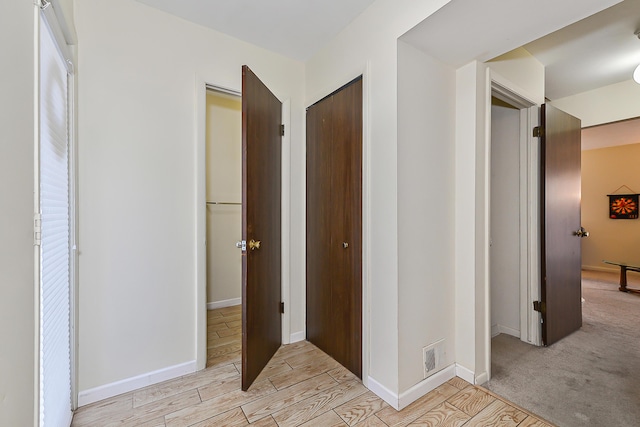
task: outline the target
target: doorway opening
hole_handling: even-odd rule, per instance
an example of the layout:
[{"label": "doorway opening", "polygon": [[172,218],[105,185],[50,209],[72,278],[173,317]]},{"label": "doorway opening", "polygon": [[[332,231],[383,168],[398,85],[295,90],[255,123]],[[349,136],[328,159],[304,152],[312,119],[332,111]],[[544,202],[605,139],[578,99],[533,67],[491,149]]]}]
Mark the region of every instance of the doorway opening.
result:
[{"label": "doorway opening", "polygon": [[[200,370],[212,365],[212,358],[217,358],[217,364],[236,364],[243,380],[243,388],[252,382],[244,380],[246,373],[256,371],[245,367],[252,361],[259,360],[262,353],[250,347],[263,337],[259,327],[277,325],[277,345],[289,343],[289,248],[290,152],[290,132],[281,137],[281,131],[290,127],[290,101],[278,102],[277,108],[272,106],[265,111],[261,105],[262,99],[255,96],[259,86],[263,86],[257,78],[248,85],[245,77],[251,73],[247,66],[242,66],[242,91],[212,84],[216,76],[204,76],[196,80],[196,155],[197,159],[196,182],[196,289],[195,300],[196,368]],[[232,199],[234,194],[224,190],[220,197],[207,193],[207,93],[212,90],[242,101],[239,129],[241,136],[241,174],[237,181],[241,183],[241,199]],[[235,236],[226,243],[242,255],[241,282],[241,311],[234,296],[219,296],[217,301],[211,299],[219,289],[207,291],[207,213],[216,207],[231,209],[240,208],[242,212],[241,235]],[[282,276],[276,280],[259,273],[266,266],[274,270],[276,265],[281,266]],[[256,290],[266,292],[271,297],[277,294],[277,304],[247,294]],[[269,218],[270,225],[265,232],[255,222],[256,213],[258,218]],[[268,132],[256,132],[254,128],[266,119],[270,119]],[[225,323],[225,332],[212,334],[211,324]],[[234,335],[238,327],[242,328],[240,342],[228,343],[231,339],[227,334]],[[261,321],[263,313],[277,313],[277,320]],[[212,315],[215,320],[207,321],[208,308],[226,311]],[[256,200],[255,195],[264,195],[272,192],[279,193],[264,200]],[[247,258],[256,261],[263,260],[262,264],[248,268]],[[216,318],[234,316],[227,323]],[[217,339],[217,345],[208,344],[208,338]],[[247,165],[248,160],[259,161],[258,165]],[[269,136],[268,144],[259,138]],[[273,211],[284,213],[274,217]],[[277,237],[271,230],[278,228]],[[276,228],[275,221],[283,226]],[[269,192],[263,190],[269,184]],[[251,237],[245,237],[248,230]],[[250,278],[246,272],[253,272]],[[209,231],[216,227],[215,222]],[[261,283],[255,283],[258,277]]]},{"label": "doorway opening", "polygon": [[241,239],[242,188],[242,99],[239,93],[208,88],[206,94],[206,127],[205,131],[206,193],[206,295],[207,317],[207,367],[221,363],[240,362],[241,334],[242,334],[241,305],[242,255],[234,244]]},{"label": "doorway opening", "polygon": [[537,346],[541,345],[540,315],[531,309],[532,303],[540,298],[539,278],[540,274],[539,201],[539,141],[528,131],[539,124],[539,107],[533,102],[517,94],[495,73],[491,72],[490,138],[489,179],[489,266],[490,328],[487,332],[488,378],[491,379],[491,339],[500,334],[515,336],[524,342]]}]

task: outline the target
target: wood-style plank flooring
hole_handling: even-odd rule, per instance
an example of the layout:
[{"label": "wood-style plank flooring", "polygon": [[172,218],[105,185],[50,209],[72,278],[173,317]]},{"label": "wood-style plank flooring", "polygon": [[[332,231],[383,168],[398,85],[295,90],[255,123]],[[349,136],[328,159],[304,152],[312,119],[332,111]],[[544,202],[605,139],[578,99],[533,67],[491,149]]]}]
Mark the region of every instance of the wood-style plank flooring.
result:
[{"label": "wood-style plank flooring", "polygon": [[281,347],[266,368],[247,392],[240,391],[240,351],[241,333],[240,306],[208,311],[208,362],[205,370],[78,408],[71,426],[141,426],[145,427],[204,426],[317,426],[321,427],[344,426],[374,427],[381,426],[432,426],[449,427],[496,426],[545,427],[549,424],[481,387],[473,386],[459,378],[454,378],[400,411],[395,410],[363,386],[360,380],[309,342],[299,342]]}]

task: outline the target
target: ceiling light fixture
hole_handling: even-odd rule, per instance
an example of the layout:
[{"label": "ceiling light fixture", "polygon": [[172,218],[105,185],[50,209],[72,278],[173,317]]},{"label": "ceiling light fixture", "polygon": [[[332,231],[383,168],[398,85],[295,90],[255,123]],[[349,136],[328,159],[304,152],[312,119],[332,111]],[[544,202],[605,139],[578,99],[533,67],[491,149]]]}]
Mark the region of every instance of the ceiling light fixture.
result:
[{"label": "ceiling light fixture", "polygon": [[[635,69],[633,74],[633,78],[636,83],[640,84],[640,63]],[[634,33],[640,40],[640,30],[639,30]]]}]

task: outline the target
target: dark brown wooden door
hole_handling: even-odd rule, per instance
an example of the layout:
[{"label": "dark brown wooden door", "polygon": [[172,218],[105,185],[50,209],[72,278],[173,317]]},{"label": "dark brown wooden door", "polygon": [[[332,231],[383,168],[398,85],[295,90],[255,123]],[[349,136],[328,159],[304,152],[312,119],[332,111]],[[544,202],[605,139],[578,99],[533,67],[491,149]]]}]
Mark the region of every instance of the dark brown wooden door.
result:
[{"label": "dark brown wooden door", "polygon": [[542,337],[544,345],[550,345],[580,328],[582,324],[581,297],[581,239],[576,232],[581,229],[581,213],[580,209],[581,189],[581,124],[580,120],[546,103],[542,108],[542,124],[543,134],[541,149],[542,177],[541,181],[542,231]]},{"label": "dark brown wooden door", "polygon": [[247,66],[242,67],[242,239],[247,243],[242,258],[242,390],[247,390],[281,345],[281,231],[281,103]]},{"label": "dark brown wooden door", "polygon": [[307,110],[307,339],[316,345],[358,376],[362,377],[362,80],[358,79],[313,105]]}]

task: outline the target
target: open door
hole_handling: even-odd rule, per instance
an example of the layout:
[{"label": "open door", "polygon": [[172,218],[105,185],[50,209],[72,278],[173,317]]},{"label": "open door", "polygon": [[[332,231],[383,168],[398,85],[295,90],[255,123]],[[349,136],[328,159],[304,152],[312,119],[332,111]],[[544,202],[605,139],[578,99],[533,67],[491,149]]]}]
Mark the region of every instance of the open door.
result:
[{"label": "open door", "polygon": [[542,339],[544,345],[550,345],[580,328],[582,324],[581,287],[581,237],[588,235],[581,227],[581,124],[580,120],[550,105],[542,105],[541,116],[541,210],[542,284],[541,288],[542,302],[538,308],[542,315]]},{"label": "open door", "polygon": [[281,345],[281,166],[282,110],[281,103],[247,66],[243,66],[242,71],[242,267],[242,390],[247,390]]}]

